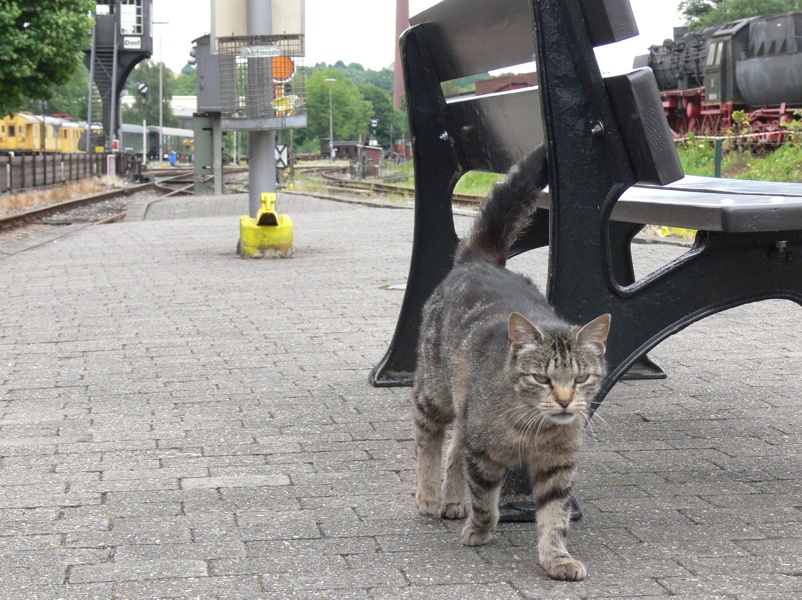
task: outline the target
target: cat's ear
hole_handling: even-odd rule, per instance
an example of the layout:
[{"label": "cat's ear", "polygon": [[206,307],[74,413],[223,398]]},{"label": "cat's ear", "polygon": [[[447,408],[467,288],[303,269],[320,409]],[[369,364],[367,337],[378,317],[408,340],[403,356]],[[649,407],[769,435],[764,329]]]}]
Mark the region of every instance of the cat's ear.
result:
[{"label": "cat's ear", "polygon": [[603,314],[590,322],[576,332],[576,339],[581,343],[589,344],[597,347],[602,355],[606,352],[606,343],[610,328],[611,318],[611,314]]},{"label": "cat's ear", "polygon": [[516,350],[528,343],[532,343],[536,344],[543,341],[544,335],[542,331],[519,313],[514,312],[509,315],[509,322],[508,326],[510,346]]}]

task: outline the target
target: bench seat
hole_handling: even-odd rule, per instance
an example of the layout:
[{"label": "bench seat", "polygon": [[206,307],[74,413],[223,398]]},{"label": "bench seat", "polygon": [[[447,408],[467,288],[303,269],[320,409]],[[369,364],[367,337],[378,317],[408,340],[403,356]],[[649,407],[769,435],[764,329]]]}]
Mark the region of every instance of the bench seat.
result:
[{"label": "bench seat", "polygon": [[627,189],[614,207],[611,218],[617,221],[670,226],[709,231],[735,233],[775,232],[802,229],[802,184],[787,184],[687,176],[680,180],[662,187],[645,184],[638,184]]}]

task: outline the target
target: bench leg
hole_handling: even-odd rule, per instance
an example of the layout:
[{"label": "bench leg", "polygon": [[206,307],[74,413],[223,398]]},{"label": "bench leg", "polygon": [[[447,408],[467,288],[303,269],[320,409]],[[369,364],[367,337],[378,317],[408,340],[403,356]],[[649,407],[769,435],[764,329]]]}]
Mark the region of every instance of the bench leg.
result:
[{"label": "bench leg", "polygon": [[[533,487],[529,474],[529,467],[523,463],[513,470],[508,471],[501,492],[499,503],[499,522],[536,522],[536,504],[532,501]],[[579,521],[582,517],[582,510],[576,498],[571,495],[571,521]]]},{"label": "bench leg", "polygon": [[667,375],[665,371],[647,355],[643,355],[638,358],[620,378],[622,380],[653,380],[666,379]]},{"label": "bench leg", "polygon": [[440,90],[440,85],[430,58],[425,49],[425,32],[413,27],[402,37],[401,48],[405,66],[404,74],[409,111],[410,131],[415,132],[413,136],[413,156],[415,166],[415,225],[410,269],[404,298],[393,338],[385,355],[369,374],[370,383],[375,386],[410,386],[414,377],[418,339],[424,304],[434,289],[452,268],[454,254],[459,241],[454,228],[451,199],[453,190],[461,172],[460,165],[453,142],[447,131],[447,108],[442,94],[433,99],[430,90]]},{"label": "bench leg", "polygon": [[[643,228],[643,224],[614,221],[609,221],[609,238],[611,261],[615,280],[622,286],[627,286],[635,283],[635,277],[631,249],[632,240]],[[666,372],[656,363],[644,354],[636,360],[621,378],[623,380],[654,380],[667,378]]]}]

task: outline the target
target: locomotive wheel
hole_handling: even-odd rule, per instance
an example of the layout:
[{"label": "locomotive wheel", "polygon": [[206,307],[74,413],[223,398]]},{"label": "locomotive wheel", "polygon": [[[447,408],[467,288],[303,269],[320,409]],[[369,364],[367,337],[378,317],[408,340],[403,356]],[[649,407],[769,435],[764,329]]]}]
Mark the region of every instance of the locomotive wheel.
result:
[{"label": "locomotive wheel", "polygon": [[707,136],[715,136],[720,133],[721,119],[720,115],[705,115],[703,119],[702,125],[702,129],[703,133]]}]

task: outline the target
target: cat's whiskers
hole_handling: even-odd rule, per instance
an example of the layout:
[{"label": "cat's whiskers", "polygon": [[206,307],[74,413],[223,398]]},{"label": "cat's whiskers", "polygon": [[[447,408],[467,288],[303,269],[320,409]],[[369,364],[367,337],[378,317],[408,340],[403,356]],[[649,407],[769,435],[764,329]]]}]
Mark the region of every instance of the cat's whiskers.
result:
[{"label": "cat's whiskers", "polygon": [[533,407],[524,416],[526,419],[521,431],[519,439],[519,444],[521,448],[531,435],[532,429],[546,416],[542,413]]},{"label": "cat's whiskers", "polygon": [[593,426],[590,422],[590,418],[588,417],[587,413],[583,411],[581,415],[584,420],[584,425],[581,429],[581,433],[583,444],[586,436],[587,436],[594,440],[594,441],[598,443],[598,440],[596,436],[596,432]]},{"label": "cat's whiskers", "polygon": [[536,443],[541,430],[546,423],[550,421],[548,413],[544,411],[540,413],[540,417],[537,429],[534,436],[534,442]]},{"label": "cat's whiskers", "polygon": [[527,419],[521,430],[518,442],[519,448],[519,458],[522,462],[525,458],[525,452],[528,448],[536,446],[537,436],[540,428],[547,415],[533,407],[526,414]]},{"label": "cat's whiskers", "polygon": [[594,425],[593,421],[599,419],[603,425],[609,427],[609,425],[604,418],[598,415],[598,413],[594,413],[595,419],[593,419],[584,411],[583,415],[585,419],[586,428],[589,429],[594,441],[598,442],[598,433]]},{"label": "cat's whiskers", "polygon": [[523,462],[526,458],[525,454],[528,454],[529,447],[536,445],[537,433],[532,436],[532,430],[542,422],[543,414],[533,410],[530,415],[530,417],[526,424],[519,441],[519,460]]},{"label": "cat's whiskers", "polygon": [[527,411],[517,417],[513,422],[512,426],[514,428],[522,421],[526,420],[529,416],[529,411]]},{"label": "cat's whiskers", "polygon": [[[609,425],[605,419],[597,412],[595,412],[593,416],[593,418],[599,421],[605,426],[609,428]],[[588,417],[587,417],[590,422],[591,418],[589,415]]]},{"label": "cat's whiskers", "polygon": [[497,416],[501,417],[505,416],[507,414],[523,408],[528,408],[532,407],[528,404],[524,403],[518,405],[503,411]]},{"label": "cat's whiskers", "polygon": [[531,410],[523,415],[527,418],[526,422],[522,428],[518,440],[518,446],[519,462],[525,462],[525,446],[528,439],[528,429],[530,428],[532,421],[537,419],[537,413]]}]

